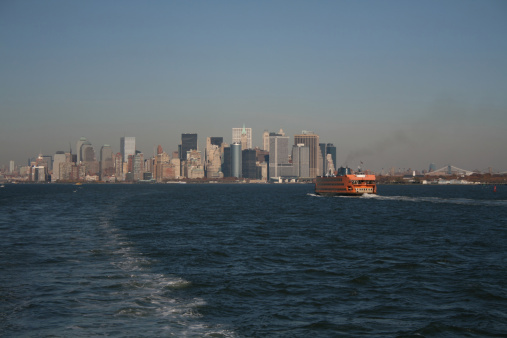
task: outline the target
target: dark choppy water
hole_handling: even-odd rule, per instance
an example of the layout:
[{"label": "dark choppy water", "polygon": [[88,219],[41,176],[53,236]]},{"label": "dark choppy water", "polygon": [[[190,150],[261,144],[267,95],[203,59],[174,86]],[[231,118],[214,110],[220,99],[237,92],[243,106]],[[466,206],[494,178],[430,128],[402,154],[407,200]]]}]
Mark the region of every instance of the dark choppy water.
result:
[{"label": "dark choppy water", "polygon": [[330,198],[313,196],[311,185],[209,185],[58,185],[8,185],[0,190],[0,336],[93,336],[258,337],[411,336],[507,336],[507,186],[501,186],[496,193],[488,186],[378,186],[379,195],[362,198]]}]

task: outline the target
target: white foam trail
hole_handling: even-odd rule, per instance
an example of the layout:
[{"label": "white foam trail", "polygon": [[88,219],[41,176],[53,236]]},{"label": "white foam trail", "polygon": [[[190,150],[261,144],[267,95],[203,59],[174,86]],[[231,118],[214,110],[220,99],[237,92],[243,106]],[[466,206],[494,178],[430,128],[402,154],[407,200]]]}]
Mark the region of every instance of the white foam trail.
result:
[{"label": "white foam trail", "polygon": [[109,214],[101,218],[100,227],[106,239],[106,247],[104,251],[110,252],[110,263],[120,274],[113,271],[112,282],[115,288],[111,290],[110,295],[113,300],[103,311],[114,311],[114,317],[128,317],[132,319],[156,318],[166,321],[168,325],[158,328],[169,335],[182,336],[212,336],[217,335],[225,337],[232,337],[236,336],[233,332],[217,325],[209,325],[202,322],[202,317],[196,309],[206,305],[205,299],[195,298],[184,301],[171,298],[170,293],[174,290],[191,287],[191,282],[177,276],[150,272],[150,267],[154,262],[144,256],[133,247],[133,243],[125,239],[119,230],[113,226],[109,220],[113,216]]}]

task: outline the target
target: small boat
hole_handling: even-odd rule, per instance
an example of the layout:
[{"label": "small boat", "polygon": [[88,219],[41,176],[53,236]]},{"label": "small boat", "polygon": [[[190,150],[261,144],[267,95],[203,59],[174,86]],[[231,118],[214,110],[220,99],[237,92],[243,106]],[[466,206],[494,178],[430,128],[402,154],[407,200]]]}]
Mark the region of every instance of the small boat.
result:
[{"label": "small boat", "polygon": [[360,196],[366,194],[376,194],[376,179],[375,175],[367,174],[360,172],[356,173],[352,173],[350,169],[341,167],[334,175],[328,176],[317,177],[315,181],[315,192],[317,195],[330,196]]}]

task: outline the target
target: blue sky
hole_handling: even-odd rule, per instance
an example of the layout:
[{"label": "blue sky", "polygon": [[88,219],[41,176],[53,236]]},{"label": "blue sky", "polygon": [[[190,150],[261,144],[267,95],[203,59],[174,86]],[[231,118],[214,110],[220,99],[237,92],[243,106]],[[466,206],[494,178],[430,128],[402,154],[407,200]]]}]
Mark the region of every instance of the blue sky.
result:
[{"label": "blue sky", "polygon": [[118,152],[120,136],[135,136],[138,149],[150,156],[158,143],[169,153],[177,149],[181,133],[198,132],[201,146],[207,136],[222,136],[230,143],[232,127],[253,127],[254,145],[261,146],[262,131],[284,129],[290,137],[302,130],[312,130],[321,136],[321,141],[336,144],[339,164],[356,165],[361,161],[374,170],[390,167],[424,169],[433,161],[439,167],[449,164],[471,170],[492,167],[500,171],[507,171],[507,1],[497,1],[146,1],[1,1],[0,9],[0,166],[11,160],[21,163],[41,152],[47,154],[73,146],[81,136],[88,138],[97,150],[107,142]]}]

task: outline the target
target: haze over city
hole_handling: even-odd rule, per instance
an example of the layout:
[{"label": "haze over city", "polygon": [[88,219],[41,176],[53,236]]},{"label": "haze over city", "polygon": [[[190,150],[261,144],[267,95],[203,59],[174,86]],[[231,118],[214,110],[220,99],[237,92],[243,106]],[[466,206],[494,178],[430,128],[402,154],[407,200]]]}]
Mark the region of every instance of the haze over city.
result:
[{"label": "haze over city", "polygon": [[25,165],[28,158],[74,147],[79,137],[86,137],[97,150],[106,143],[118,153],[121,136],[135,136],[137,149],[150,156],[159,143],[168,153],[177,149],[182,133],[198,133],[201,150],[207,136],[223,136],[226,142],[231,142],[231,128],[245,125],[253,129],[253,145],[261,147],[263,130],[278,131],[281,127],[290,137],[304,130],[312,130],[325,142],[334,143],[337,151],[337,165],[357,165],[359,161],[372,170],[390,167],[424,169],[432,162],[441,167],[450,164],[470,170],[492,168],[502,172],[507,170],[507,38],[507,1],[320,1],[275,1],[235,2],[231,1],[151,2],[131,1],[5,1],[0,4],[0,139],[0,167],[11,161]]}]

